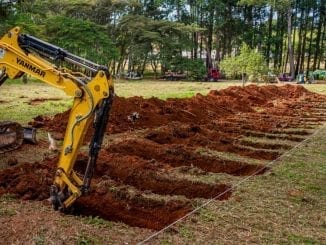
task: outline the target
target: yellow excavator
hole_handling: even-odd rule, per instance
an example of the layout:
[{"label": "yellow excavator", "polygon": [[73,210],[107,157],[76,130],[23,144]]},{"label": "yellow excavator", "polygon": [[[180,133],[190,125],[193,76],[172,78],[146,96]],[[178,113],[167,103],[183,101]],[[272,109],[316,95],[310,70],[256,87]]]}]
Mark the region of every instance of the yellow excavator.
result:
[{"label": "yellow excavator", "polygon": [[[20,27],[15,27],[5,34],[0,40],[0,86],[4,83],[7,78],[16,79],[26,74],[62,90],[68,95],[74,98],[58,163],[54,178],[54,182],[50,189],[50,199],[54,208],[61,211],[65,211],[72,206],[76,199],[90,190],[90,185],[98,154],[102,144],[103,138],[114,96],[113,83],[107,67],[92,62],[72,54],[61,48],[46,42],[30,35],[20,33]],[[13,148],[18,147],[24,137],[24,133],[21,128],[17,123],[7,121],[0,124],[0,145],[3,148]],[[88,129],[93,122],[94,132],[89,147],[89,156],[87,166],[82,176],[78,175],[74,170],[74,166],[79,148]],[[54,63],[64,63],[76,69],[61,68]]]}]

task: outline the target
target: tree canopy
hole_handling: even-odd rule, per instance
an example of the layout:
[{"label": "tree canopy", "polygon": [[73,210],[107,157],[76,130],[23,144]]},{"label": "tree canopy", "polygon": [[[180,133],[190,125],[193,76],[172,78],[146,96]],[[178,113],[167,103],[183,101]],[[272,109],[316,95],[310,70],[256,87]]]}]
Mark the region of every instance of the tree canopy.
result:
[{"label": "tree canopy", "polygon": [[249,45],[243,44],[240,49],[240,54],[237,56],[225,58],[220,64],[221,68],[225,71],[226,75],[232,77],[237,76],[241,76],[243,80],[247,78],[250,78],[254,80],[259,78],[260,74],[265,74],[268,72],[268,68],[265,62],[263,55],[256,50],[250,49]]},{"label": "tree canopy", "polygon": [[[262,62],[269,68],[277,72],[298,72],[325,68],[325,3],[321,0],[232,0],[228,1],[216,0],[96,0],[89,1],[83,0],[40,0],[8,1],[0,0],[0,32],[3,33],[14,26],[21,26],[26,32],[39,37],[79,55],[100,63],[109,65],[113,74],[131,70],[142,73],[150,67],[156,74],[167,70],[188,71],[196,78],[208,68],[220,66],[228,73],[225,64],[235,61],[239,62],[246,50],[257,50],[252,55]],[[265,72],[265,68],[258,68],[259,72]]]}]

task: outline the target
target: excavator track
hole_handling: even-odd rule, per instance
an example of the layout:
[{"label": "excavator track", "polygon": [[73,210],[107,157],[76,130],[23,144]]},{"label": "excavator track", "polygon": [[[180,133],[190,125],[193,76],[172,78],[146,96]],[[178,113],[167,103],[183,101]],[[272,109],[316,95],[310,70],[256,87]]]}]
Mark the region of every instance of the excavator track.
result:
[{"label": "excavator track", "polygon": [[24,129],[19,123],[6,121],[4,122],[0,122],[0,154],[17,149],[19,147],[22,145],[24,138]]}]

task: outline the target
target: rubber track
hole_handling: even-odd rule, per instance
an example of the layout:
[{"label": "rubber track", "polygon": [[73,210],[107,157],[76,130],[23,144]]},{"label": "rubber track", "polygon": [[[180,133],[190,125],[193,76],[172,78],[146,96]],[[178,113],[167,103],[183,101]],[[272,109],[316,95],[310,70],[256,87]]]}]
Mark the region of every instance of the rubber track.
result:
[{"label": "rubber track", "polygon": [[22,145],[24,135],[22,126],[19,124],[14,122],[4,121],[5,122],[0,122],[0,154],[14,150],[18,148]]}]

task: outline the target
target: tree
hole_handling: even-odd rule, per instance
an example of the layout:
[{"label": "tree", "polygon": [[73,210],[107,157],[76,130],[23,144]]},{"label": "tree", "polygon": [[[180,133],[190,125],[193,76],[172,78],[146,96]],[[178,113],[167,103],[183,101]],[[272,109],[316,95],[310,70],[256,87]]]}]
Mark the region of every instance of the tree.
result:
[{"label": "tree", "polygon": [[295,76],[294,59],[294,54],[292,44],[292,8],[293,7],[289,6],[288,11],[288,23],[287,27],[288,39],[288,53],[290,65],[290,73],[293,80]]},{"label": "tree", "polygon": [[14,26],[20,26],[28,33],[62,46],[68,50],[98,62],[110,63],[112,73],[124,71],[124,67],[128,64],[129,68],[142,72],[146,68],[152,66],[156,75],[161,67],[163,71],[179,60],[183,60],[185,54],[195,63],[197,59],[206,59],[206,67],[213,66],[225,57],[233,56],[238,53],[242,43],[246,43],[250,48],[255,49],[263,53],[269,66],[273,66],[276,70],[284,72],[290,68],[292,75],[295,69],[300,70],[315,69],[324,65],[326,25],[325,18],[325,5],[323,0],[209,0],[132,0],[128,1],[104,0],[42,0],[0,1],[0,32],[3,33]]},{"label": "tree", "polygon": [[225,59],[221,61],[220,66],[223,72],[229,77],[235,77],[240,75],[244,84],[248,77],[251,81],[258,80],[260,76],[266,74],[268,70],[268,68],[265,62],[264,56],[260,53],[253,49],[251,49],[247,44],[242,44],[239,55],[234,57],[230,57]]},{"label": "tree", "polygon": [[117,51],[114,45],[107,35],[107,30],[103,27],[92,22],[63,16],[56,16],[49,18],[46,22],[46,26],[44,30],[44,36],[46,36],[48,41],[61,47],[73,53],[98,63],[103,64],[108,64],[110,60],[111,60],[117,56]]}]

